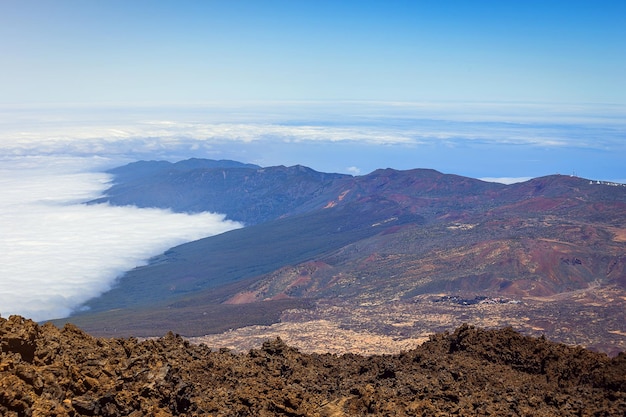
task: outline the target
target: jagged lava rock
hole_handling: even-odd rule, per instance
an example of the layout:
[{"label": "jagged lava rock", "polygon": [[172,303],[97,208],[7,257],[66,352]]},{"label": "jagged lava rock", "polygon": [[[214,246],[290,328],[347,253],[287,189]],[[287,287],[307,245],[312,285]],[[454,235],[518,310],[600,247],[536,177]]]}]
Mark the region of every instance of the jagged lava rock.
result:
[{"label": "jagged lava rock", "polygon": [[226,349],[213,349],[205,345],[194,345],[171,332],[159,339],[151,340],[94,338],[69,323],[62,330],[50,324],[40,325],[18,316],[11,316],[8,320],[0,317],[0,415],[7,416],[203,416],[247,415],[260,416],[449,415],[572,416],[576,415],[623,416],[626,412],[626,356],[622,353],[614,358],[587,350],[520,335],[511,329],[484,330],[465,325],[450,333],[436,334],[418,348],[397,355],[361,356],[357,355],[303,354],[278,339],[269,341],[245,354],[234,354]]}]

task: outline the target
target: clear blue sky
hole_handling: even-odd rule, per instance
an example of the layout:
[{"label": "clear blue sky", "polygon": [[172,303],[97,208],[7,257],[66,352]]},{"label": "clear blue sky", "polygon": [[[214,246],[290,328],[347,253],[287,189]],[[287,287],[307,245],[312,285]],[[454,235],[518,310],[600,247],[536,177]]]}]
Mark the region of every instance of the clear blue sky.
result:
[{"label": "clear blue sky", "polygon": [[0,104],[33,103],[177,103],[257,100],[508,101],[626,104],[626,0],[506,1],[326,1],[314,0],[270,1],[177,1],[1,0],[0,5]]}]

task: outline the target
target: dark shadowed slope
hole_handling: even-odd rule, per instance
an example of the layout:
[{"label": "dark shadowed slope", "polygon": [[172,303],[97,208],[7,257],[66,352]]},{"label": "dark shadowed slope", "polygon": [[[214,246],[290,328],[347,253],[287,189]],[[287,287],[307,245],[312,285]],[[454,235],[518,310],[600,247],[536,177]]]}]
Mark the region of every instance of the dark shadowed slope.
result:
[{"label": "dark shadowed slope", "polygon": [[225,214],[227,218],[250,225],[272,220],[287,214],[298,211],[298,207],[326,190],[335,180],[348,177],[347,175],[321,173],[302,166],[261,168],[255,165],[238,163],[233,161],[217,161],[196,159],[174,163],[159,161],[133,163],[110,171],[115,177],[115,183],[106,193],[105,197],[93,201],[94,203],[107,202],[117,205],[134,205],[140,207],[154,207],[167,208],[180,212],[200,212],[207,211]]},{"label": "dark shadowed slope", "polygon": [[143,306],[208,289],[213,290],[218,287],[265,274],[288,264],[297,264],[320,256],[329,251],[334,251],[346,245],[377,233],[382,229],[397,225],[421,222],[419,216],[396,216],[394,212],[359,213],[359,209],[353,209],[348,206],[291,217],[231,231],[219,235],[178,246],[153,259],[149,265],[129,271],[120,281],[118,286],[105,295],[86,304],[93,311],[101,311],[106,309]]}]

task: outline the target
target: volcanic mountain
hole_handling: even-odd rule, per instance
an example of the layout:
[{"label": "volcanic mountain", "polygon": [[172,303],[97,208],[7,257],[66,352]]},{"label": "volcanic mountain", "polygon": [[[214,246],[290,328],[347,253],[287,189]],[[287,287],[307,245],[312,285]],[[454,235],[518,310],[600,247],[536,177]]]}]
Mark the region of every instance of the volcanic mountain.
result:
[{"label": "volcanic mountain", "polygon": [[111,291],[89,302],[69,319],[94,334],[153,336],[166,328],[191,337],[254,325],[328,320],[342,330],[365,331],[397,338],[421,337],[434,331],[450,330],[465,321],[490,328],[509,324],[528,334],[545,334],[553,339],[615,353],[626,346],[624,312],[626,277],[626,186],[557,174],[507,186],[425,169],[402,171],[383,169],[361,176],[321,173],[305,167],[261,167],[229,161],[190,160],[178,162],[139,162],[113,170],[116,182],[98,202],[167,208],[186,212],[215,211],[246,224],[244,228],[172,248],[142,267],[127,272]]}]

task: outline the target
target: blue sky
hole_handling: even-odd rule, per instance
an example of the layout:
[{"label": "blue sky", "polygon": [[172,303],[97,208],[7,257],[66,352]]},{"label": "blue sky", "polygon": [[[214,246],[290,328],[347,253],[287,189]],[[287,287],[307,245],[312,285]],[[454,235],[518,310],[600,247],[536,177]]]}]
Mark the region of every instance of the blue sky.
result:
[{"label": "blue sky", "polygon": [[0,5],[0,52],[3,58],[0,70],[0,100],[4,103],[177,103],[258,100],[495,101],[606,103],[626,104],[626,41],[626,2],[620,1],[319,1],[67,1],[4,0]]}]

